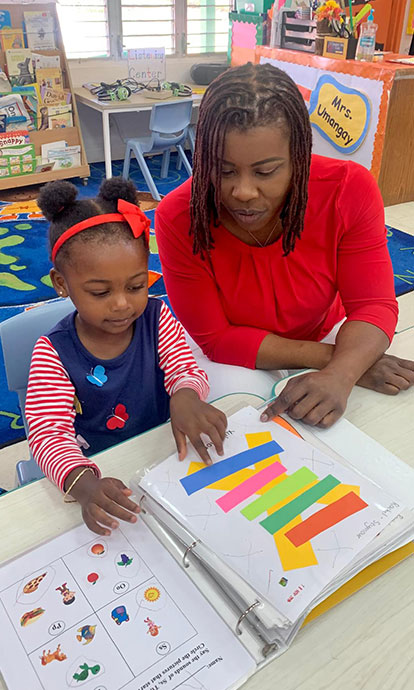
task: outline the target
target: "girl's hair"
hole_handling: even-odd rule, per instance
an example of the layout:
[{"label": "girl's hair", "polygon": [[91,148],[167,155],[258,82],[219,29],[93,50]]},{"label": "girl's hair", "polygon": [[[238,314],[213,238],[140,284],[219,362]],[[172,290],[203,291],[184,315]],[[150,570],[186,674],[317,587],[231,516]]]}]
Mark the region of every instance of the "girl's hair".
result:
[{"label": "girl's hair", "polygon": [[[49,251],[50,257],[54,245],[59,237],[70,227],[89,218],[104,214],[117,212],[117,203],[120,198],[138,205],[136,188],[132,182],[120,177],[116,177],[102,182],[97,197],[93,199],[77,199],[78,190],[72,183],[65,181],[54,181],[47,184],[41,189],[37,202],[46,219],[50,221],[49,232]],[[75,242],[86,242],[97,241],[108,242],[131,241],[135,239],[128,224],[124,222],[111,222],[95,226],[82,231],[66,241],[58,251],[55,263],[59,266],[71,260],[71,248]],[[147,252],[148,247],[143,233],[142,237]]]},{"label": "girl's hair", "polygon": [[[220,206],[220,183],[226,133],[230,130],[246,131],[258,126],[281,126],[290,133],[290,151],[292,170],[291,184],[281,215],[283,231],[283,248],[285,256],[294,249],[296,240],[302,232],[308,196],[308,187],[312,142],[312,136],[308,112],[301,94],[294,82],[285,72],[268,64],[256,65],[248,64],[228,70],[213,81],[206,91],[200,107],[194,156],[192,189],[190,215],[191,219],[190,233],[194,236],[193,251],[203,257],[214,245],[210,229],[211,218],[217,225]],[[215,186],[212,181],[212,176],[217,182]]]}]

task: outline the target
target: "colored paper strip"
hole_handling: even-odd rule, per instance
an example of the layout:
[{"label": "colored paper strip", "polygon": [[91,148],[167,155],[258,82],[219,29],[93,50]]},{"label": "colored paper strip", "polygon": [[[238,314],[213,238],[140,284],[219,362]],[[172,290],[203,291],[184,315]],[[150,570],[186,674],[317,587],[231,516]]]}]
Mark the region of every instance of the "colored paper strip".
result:
[{"label": "colored paper strip", "polygon": [[308,518],[298,525],[286,532],[286,537],[291,541],[294,546],[299,547],[310,540],[353,514],[362,510],[367,507],[367,503],[352,491],[335,502],[323,508]]},{"label": "colored paper strip", "polygon": [[360,495],[360,486],[356,485],[340,484],[327,494],[321,498],[318,502],[327,505],[335,502],[339,499],[351,492],[353,492],[358,495]]},{"label": "colored paper strip", "polygon": [[256,447],[265,443],[273,440],[270,431],[263,431],[265,432],[246,433],[245,436],[246,441],[249,448]]},{"label": "colored paper strip", "polygon": [[298,470],[286,478],[240,511],[250,521],[256,518],[274,505],[289,497],[294,492],[301,489],[314,480],[318,480],[316,474],[306,467],[303,467]]},{"label": "colored paper strip", "polygon": [[187,494],[190,495],[208,486],[217,481],[235,473],[240,470],[256,463],[282,451],[281,446],[274,441],[272,441],[260,446],[250,449],[244,451],[224,460],[217,462],[181,479],[180,481]]},{"label": "colored paper strip", "polygon": [[272,535],[279,530],[321,498],[325,494],[339,484],[339,480],[328,474],[325,478],[309,489],[304,492],[299,496],[288,503],[277,511],[260,522],[261,525]]},{"label": "colored paper strip", "polygon": [[[307,542],[297,548],[293,544],[286,536],[283,529],[273,535],[273,536],[283,570],[286,571],[317,565],[318,561],[312,547],[311,543]],[[302,523],[302,519],[300,515],[287,526],[290,529]]]},{"label": "colored paper strip", "polygon": [[286,472],[286,468],[279,462],[276,462],[257,473],[239,485],[216,500],[217,505],[226,513],[231,510],[258,491],[260,489],[274,479]]}]

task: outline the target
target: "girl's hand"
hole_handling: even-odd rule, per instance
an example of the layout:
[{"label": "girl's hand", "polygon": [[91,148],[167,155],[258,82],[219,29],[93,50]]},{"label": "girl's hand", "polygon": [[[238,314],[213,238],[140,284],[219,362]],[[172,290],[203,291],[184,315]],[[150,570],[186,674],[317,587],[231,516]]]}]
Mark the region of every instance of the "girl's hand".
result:
[{"label": "girl's hand", "polygon": [[183,460],[187,453],[187,446],[186,435],[204,462],[209,465],[212,461],[206,448],[200,437],[201,432],[209,436],[218,454],[223,455],[223,443],[227,426],[227,419],[224,413],[215,408],[211,405],[200,400],[196,392],[189,388],[182,388],[172,395],[170,405],[171,425],[177,447],[179,460]]},{"label": "girl's hand", "polygon": [[297,376],[289,380],[279,397],[261,414],[261,421],[267,421],[286,411],[294,420],[300,420],[309,425],[327,428],[336,422],[345,411],[348,398],[353,385],[337,372],[324,370]]},{"label": "girl's hand", "polygon": [[[82,515],[85,523],[89,529],[103,536],[110,536],[112,530],[120,526],[117,518],[134,524],[137,519],[136,515],[140,510],[139,506],[128,498],[133,492],[119,480],[111,477],[99,478],[91,472],[85,472],[76,484],[70,494],[79,502],[82,508]],[[70,473],[66,479],[65,485],[67,488],[83,468],[79,468]]]},{"label": "girl's hand", "polygon": [[414,385],[414,362],[389,355],[384,354],[376,363],[372,365],[358,381],[357,385],[382,393],[390,395],[396,395]]}]

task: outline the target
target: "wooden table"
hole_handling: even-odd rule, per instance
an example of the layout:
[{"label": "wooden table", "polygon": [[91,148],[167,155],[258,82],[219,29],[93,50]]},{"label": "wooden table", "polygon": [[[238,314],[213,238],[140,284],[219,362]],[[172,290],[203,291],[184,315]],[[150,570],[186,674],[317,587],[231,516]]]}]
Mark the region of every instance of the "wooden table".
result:
[{"label": "wooden table", "polygon": [[165,103],[180,102],[187,100],[193,100],[193,106],[199,106],[202,95],[196,94],[188,98],[180,97],[174,97],[162,100],[156,100],[147,98],[140,93],[133,93],[126,101],[101,101],[84,87],[74,89],[76,101],[102,114],[102,123],[103,139],[106,179],[112,178],[112,162],[111,149],[110,126],[110,115],[123,113],[134,112],[150,111],[155,103]]},{"label": "wooden table", "polygon": [[[413,686],[414,666],[413,642],[414,638],[414,559],[408,559],[326,614],[310,624],[300,632],[292,647],[283,655],[250,679],[244,687],[248,690],[333,690],[411,690]],[[24,551],[58,535],[80,523],[80,513],[78,504],[64,504],[59,492],[45,479],[16,490],[0,498],[0,517],[4,527],[0,547],[0,561],[16,557]],[[395,398],[382,398],[362,389],[355,389],[351,397],[346,416],[372,436],[380,436],[385,445],[406,459],[406,451],[414,446],[414,426],[412,422],[412,412],[414,408],[414,390]],[[139,467],[164,458],[174,451],[174,444],[169,425],[164,425],[102,453],[99,463],[105,474],[115,474],[126,482]],[[260,405],[263,401],[260,397],[244,394],[233,394],[223,398],[215,404],[229,415],[247,404]],[[381,409],[387,408],[389,424],[385,425],[381,417],[371,406],[376,401],[384,404]],[[406,429],[407,410],[411,410],[411,422]],[[414,465],[412,450],[408,460]],[[0,689],[5,690],[5,686],[0,679]]]}]

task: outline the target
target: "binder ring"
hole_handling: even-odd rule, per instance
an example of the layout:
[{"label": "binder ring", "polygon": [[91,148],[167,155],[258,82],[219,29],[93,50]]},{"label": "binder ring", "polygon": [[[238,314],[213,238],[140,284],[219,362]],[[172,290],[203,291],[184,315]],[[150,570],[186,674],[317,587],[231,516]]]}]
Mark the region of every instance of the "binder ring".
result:
[{"label": "binder ring", "polygon": [[142,513],[146,514],[147,511],[143,508],[142,509],[142,504],[145,498],[146,498],[145,494],[143,494],[140,499],[139,502],[139,506]]},{"label": "binder ring", "polygon": [[185,550],[182,560],[183,566],[187,569],[190,565],[187,558],[188,554],[196,547],[200,540],[196,540],[191,543]]},{"label": "binder ring", "polygon": [[260,601],[256,601],[248,607],[240,616],[237,622],[235,629],[236,634],[241,635],[242,633],[241,629],[240,628],[241,624],[243,621],[252,610],[258,606],[260,606]]}]

